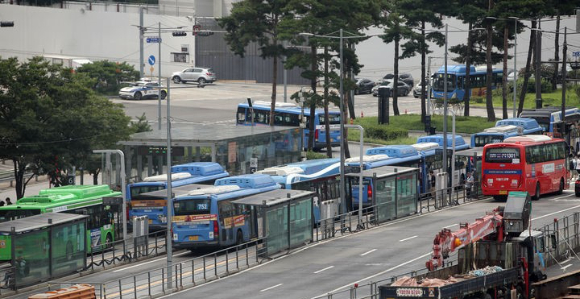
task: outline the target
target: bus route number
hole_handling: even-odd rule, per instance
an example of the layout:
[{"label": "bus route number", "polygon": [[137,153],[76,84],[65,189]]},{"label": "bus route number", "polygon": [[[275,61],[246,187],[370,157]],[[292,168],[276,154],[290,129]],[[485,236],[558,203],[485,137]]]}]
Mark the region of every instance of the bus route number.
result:
[{"label": "bus route number", "polygon": [[207,203],[199,203],[201,204],[197,204],[197,210],[208,210],[208,208]]}]

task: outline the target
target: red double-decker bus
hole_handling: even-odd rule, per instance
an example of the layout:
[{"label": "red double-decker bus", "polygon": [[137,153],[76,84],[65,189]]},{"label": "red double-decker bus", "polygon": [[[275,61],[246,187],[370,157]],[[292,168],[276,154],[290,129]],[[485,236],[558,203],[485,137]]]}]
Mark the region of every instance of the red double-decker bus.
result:
[{"label": "red double-decker bus", "polygon": [[556,139],[543,135],[524,135],[505,139],[502,143],[489,144],[485,145],[483,151],[482,172],[483,176],[481,181],[483,194],[492,196],[497,200],[505,200],[510,191],[527,191],[536,201],[543,194],[555,192],[560,193],[569,187],[568,178],[569,174],[567,145],[563,139]]}]

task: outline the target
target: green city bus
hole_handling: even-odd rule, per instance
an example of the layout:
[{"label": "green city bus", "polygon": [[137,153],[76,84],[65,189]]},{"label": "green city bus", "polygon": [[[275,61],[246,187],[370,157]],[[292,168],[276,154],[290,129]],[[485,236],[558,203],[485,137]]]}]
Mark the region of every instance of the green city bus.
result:
[{"label": "green city bus", "polygon": [[[71,185],[41,190],[38,195],[22,198],[12,205],[4,206],[0,206],[0,222],[10,221],[36,215],[53,212],[88,215],[86,231],[87,253],[101,250],[110,246],[115,240],[115,222],[114,215],[110,206],[103,203],[103,197],[121,197],[123,193],[112,190],[108,185],[81,185],[79,186]],[[0,260],[4,260],[4,258],[0,252]]]}]

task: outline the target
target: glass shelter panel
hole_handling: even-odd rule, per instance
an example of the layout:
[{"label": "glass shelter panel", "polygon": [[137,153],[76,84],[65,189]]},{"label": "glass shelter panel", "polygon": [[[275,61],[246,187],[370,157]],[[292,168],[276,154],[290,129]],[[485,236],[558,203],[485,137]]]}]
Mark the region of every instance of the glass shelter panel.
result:
[{"label": "glass shelter panel", "polygon": [[78,269],[84,268],[86,261],[86,228],[84,222],[76,222],[52,228],[51,233],[52,246],[51,249],[52,267],[53,277],[57,277],[75,272]]},{"label": "glass shelter panel", "polygon": [[288,207],[289,206],[285,205],[280,207],[268,210],[266,213],[266,232],[267,254],[273,254],[283,249],[287,248],[288,242],[287,222],[288,220]]},{"label": "glass shelter panel", "polygon": [[417,212],[417,181],[417,172],[403,174],[397,177],[397,190],[396,194],[397,208],[397,217],[406,216]]},{"label": "glass shelter panel", "polygon": [[293,247],[301,245],[308,241],[312,240],[312,202],[311,198],[310,198],[291,204],[290,211],[290,218],[291,242],[290,247]]},{"label": "glass shelter panel", "polygon": [[392,219],[396,218],[396,206],[394,197],[395,185],[395,177],[390,177],[385,179],[376,179],[374,183],[375,187],[374,198],[375,196],[376,213],[378,222],[383,222]]},{"label": "glass shelter panel", "polygon": [[50,243],[49,230],[45,229],[24,234],[13,235],[14,247],[14,255],[13,264],[15,267],[15,276],[14,284],[18,288],[31,285],[39,281],[51,278],[48,249]]}]

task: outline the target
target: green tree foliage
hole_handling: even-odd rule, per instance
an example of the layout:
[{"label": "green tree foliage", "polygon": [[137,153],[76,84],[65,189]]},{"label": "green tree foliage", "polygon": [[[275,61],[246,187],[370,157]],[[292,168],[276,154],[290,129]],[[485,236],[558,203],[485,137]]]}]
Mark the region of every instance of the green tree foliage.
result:
[{"label": "green tree foliage", "polygon": [[89,86],[93,81],[83,74],[76,74],[59,66],[51,65],[41,57],[35,57],[26,62],[20,64],[16,58],[0,59],[0,84],[1,88],[0,95],[0,158],[13,161],[17,199],[24,196],[26,185],[34,175],[48,174],[53,184],[61,185],[61,173],[71,169],[73,165],[82,167],[93,149],[113,147],[119,140],[128,138],[131,131],[128,126],[130,118],[125,115],[121,105],[112,103],[106,99],[95,95]]},{"label": "green tree foliage", "polygon": [[218,19],[219,26],[226,30],[225,39],[234,53],[243,57],[246,51],[246,47],[253,42],[257,42],[261,53],[261,58],[272,58],[273,75],[271,101],[270,125],[274,126],[274,112],[276,101],[276,92],[278,68],[278,60],[284,53],[284,49],[279,40],[279,32],[278,25],[285,13],[284,7],[288,4],[289,0],[241,0],[243,1],[233,3],[230,16]]},{"label": "green tree foliage", "polygon": [[117,94],[120,89],[123,82],[130,82],[139,79],[139,71],[135,70],[133,66],[126,63],[127,62],[119,63],[113,62],[106,60],[102,61],[96,61],[92,63],[84,64],[77,69],[76,72],[81,74],[85,74],[92,79],[91,85],[93,90],[100,94],[110,95],[111,94]]}]

